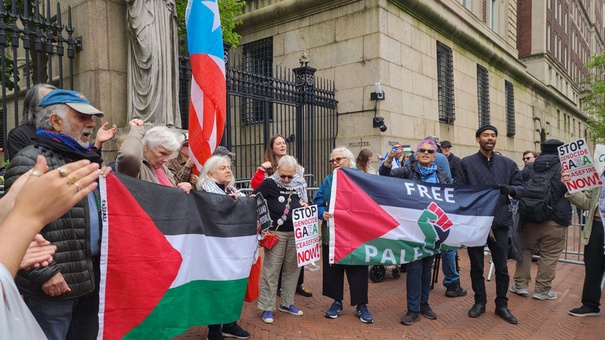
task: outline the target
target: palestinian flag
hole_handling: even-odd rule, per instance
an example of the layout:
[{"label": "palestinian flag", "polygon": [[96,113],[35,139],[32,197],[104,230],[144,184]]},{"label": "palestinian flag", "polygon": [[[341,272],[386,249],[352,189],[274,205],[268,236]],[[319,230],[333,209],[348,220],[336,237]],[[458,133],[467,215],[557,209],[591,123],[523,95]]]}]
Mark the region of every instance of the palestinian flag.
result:
[{"label": "palestinian flag", "polygon": [[239,319],[244,299],[247,281],[257,248],[256,231],[256,199],[240,197],[236,200],[229,196],[193,191],[188,195],[181,190],[143,181],[119,174],[110,174],[101,184],[102,220],[103,224],[99,321],[99,339],[169,339],[196,325],[229,323]]},{"label": "palestinian flag", "polygon": [[500,193],[496,187],[488,186],[466,186],[423,183],[391,177],[371,175],[362,172],[344,168],[340,168],[334,171],[330,207],[330,211],[335,217],[328,222],[330,231],[329,250],[329,263],[356,265],[386,265],[408,263],[418,259],[436,254],[443,250],[485,245],[492,223]]}]

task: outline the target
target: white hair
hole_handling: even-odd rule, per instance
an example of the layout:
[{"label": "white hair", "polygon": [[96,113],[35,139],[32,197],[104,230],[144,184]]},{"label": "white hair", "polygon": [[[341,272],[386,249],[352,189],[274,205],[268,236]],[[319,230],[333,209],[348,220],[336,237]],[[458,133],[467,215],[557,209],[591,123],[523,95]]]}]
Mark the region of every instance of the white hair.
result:
[{"label": "white hair", "polygon": [[155,149],[159,146],[163,147],[167,150],[171,152],[175,152],[180,149],[181,145],[174,131],[167,127],[155,127],[147,131],[142,141],[143,145],[145,145],[150,149]]},{"label": "white hair", "polygon": [[333,158],[333,155],[338,152],[339,153],[343,153],[345,156],[349,161],[349,168],[355,168],[356,166],[355,158],[353,154],[350,150],[345,147],[338,147],[334,149],[333,149],[330,155],[330,158]]},{"label": "white hair", "polygon": [[[210,180],[215,181],[217,180],[208,176],[214,173],[219,167],[223,165],[227,165],[231,166],[231,160],[226,156],[211,156],[205,163],[199,176],[198,183],[197,181],[196,188],[201,191],[201,185],[204,180]],[[234,178],[232,175],[232,179],[229,185],[236,183]]]},{"label": "white hair", "polygon": [[55,105],[50,105],[43,108],[39,108],[40,111],[37,114],[37,125],[36,123],[37,128],[49,131],[54,131],[54,127],[50,121],[50,116],[54,113],[58,115],[66,124],[67,122],[68,105],[63,104],[53,104]]}]

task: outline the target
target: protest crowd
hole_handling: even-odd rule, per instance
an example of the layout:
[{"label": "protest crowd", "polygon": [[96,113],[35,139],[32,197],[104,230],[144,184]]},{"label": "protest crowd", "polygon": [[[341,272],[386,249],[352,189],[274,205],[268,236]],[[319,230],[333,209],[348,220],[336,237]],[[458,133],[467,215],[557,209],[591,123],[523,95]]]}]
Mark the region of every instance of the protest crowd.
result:
[{"label": "protest crowd", "polygon": [[[421,209],[412,222],[418,232],[385,228],[389,247],[400,247],[390,263],[405,268],[405,311],[400,308],[404,301],[393,301],[393,313],[401,314],[400,324],[411,326],[422,319],[437,320],[441,311],[431,307],[431,283],[434,261],[440,261],[446,297],[465,297],[471,289],[475,300],[467,315],[475,319],[490,311],[509,324],[521,323],[508,306],[508,293],[540,300],[554,300],[558,297],[552,286],[559,256],[564,248],[566,229],[571,223],[571,203],[587,212],[582,238],[586,274],[579,306],[568,313],[575,317],[600,315],[601,281],[605,268],[603,215],[605,207],[602,185],[594,185],[586,190],[568,190],[572,174],[559,157],[565,142],[550,138],[541,144],[541,154],[530,151],[523,153],[524,168],[520,170],[515,161],[495,152],[499,129],[489,124],[476,130],[477,153],[460,158],[452,153],[453,144],[431,135],[413,145],[394,144],[381,158],[377,170],[370,165],[374,153],[364,148],[357,157],[346,147],[336,147],[325,161],[334,171],[322,181],[314,197],[310,197],[302,166],[288,152],[286,139],[278,134],[269,139],[264,158],[250,183],[252,192],[247,196],[234,185],[236,179],[231,167],[236,154],[220,145],[197,172],[189,151],[190,136],[165,126],[146,127],[141,119],[132,119],[119,148],[112,172],[99,155],[103,144],[117,137],[117,127],[104,123],[96,132],[93,117],[104,117],[81,93],[42,85],[30,89],[25,102],[28,119],[9,136],[10,165],[6,173],[6,194],[0,201],[0,279],[4,299],[0,311],[0,339],[95,339],[101,331],[100,314],[109,325],[110,306],[112,258],[104,252],[106,213],[100,182],[122,183],[128,188],[140,188],[162,204],[175,199],[181,224],[189,224],[196,216],[183,216],[204,197],[208,199],[199,214],[205,227],[192,240],[237,236],[237,243],[224,242],[212,250],[193,248],[196,254],[208,254],[220,270],[241,272],[238,288],[214,306],[232,311],[210,316],[196,311],[206,300],[189,301],[191,314],[209,322],[191,325],[208,325],[208,340],[255,337],[238,323],[244,299],[257,304],[259,318],[268,325],[283,317],[306,317],[309,312],[297,307],[297,299],[320,294],[325,297],[324,317],[337,320],[350,307],[362,323],[374,323],[369,295],[368,270],[377,261],[362,262],[354,249],[345,254],[339,239],[350,218],[372,214],[363,203],[338,191],[349,181],[357,181],[360,190],[383,183],[392,206],[402,216]],[[309,209],[319,221],[315,235],[318,252],[311,256],[321,262],[322,292],[312,292],[305,286],[298,241],[301,231],[295,221],[297,209]],[[476,219],[485,224],[477,239],[467,239],[454,222],[474,219],[472,203],[465,207],[469,217],[453,208],[458,190],[485,197],[491,213]],[[224,206],[266,208],[268,220],[254,214],[240,222],[253,232],[243,232],[229,225],[232,220],[218,214]],[[487,248],[495,267],[496,295],[489,298],[485,285],[485,258]],[[203,298],[211,296],[192,281],[214,281],[205,268],[181,285]],[[144,221],[132,220],[127,224],[111,221],[128,221],[128,212],[114,219],[109,211],[109,229],[127,229]],[[468,256],[471,276],[461,278],[457,263],[460,256]],[[535,254],[541,258],[532,292],[530,265]],[[159,238],[175,245],[185,238],[175,232]],[[168,216],[173,205],[163,209],[156,205],[151,218]],[[429,202],[426,208],[412,207],[410,192],[415,192],[421,202]],[[378,247],[370,237],[359,244],[370,250]],[[386,228],[390,222],[376,215],[376,224]],[[509,275],[510,258],[516,259],[513,279]],[[510,242],[512,229],[517,248],[511,252]],[[164,290],[176,290],[176,284],[168,283]],[[177,265],[174,276],[184,281]],[[345,275],[350,295],[345,299]],[[570,155],[581,152],[568,145]],[[367,233],[372,234],[373,225],[365,225]],[[246,260],[236,258],[245,250]],[[165,264],[167,273],[172,266],[167,259]],[[131,192],[137,200],[143,192]],[[378,207],[386,204],[376,197]],[[211,233],[209,224],[218,225]]]}]

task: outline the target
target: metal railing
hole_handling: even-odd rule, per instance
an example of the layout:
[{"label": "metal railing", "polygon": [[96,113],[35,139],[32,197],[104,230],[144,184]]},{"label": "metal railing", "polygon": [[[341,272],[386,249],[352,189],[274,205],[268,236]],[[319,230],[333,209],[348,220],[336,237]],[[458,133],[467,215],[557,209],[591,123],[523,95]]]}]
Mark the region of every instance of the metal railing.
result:
[{"label": "metal railing", "polygon": [[[0,9],[0,73],[2,84],[1,96],[2,110],[0,133],[0,147],[6,147],[7,137],[7,132],[18,125],[20,120],[20,98],[24,95],[26,90],[38,83],[50,83],[60,88],[66,88],[73,89],[73,60],[76,52],[81,51],[82,47],[81,38],[72,36],[75,29],[72,25],[71,7],[62,13],[59,3],[53,3],[49,0],[4,1],[4,8]],[[62,19],[62,14],[67,16],[67,24]],[[4,152],[6,160],[9,153]],[[67,70],[63,69],[66,63]]]}]

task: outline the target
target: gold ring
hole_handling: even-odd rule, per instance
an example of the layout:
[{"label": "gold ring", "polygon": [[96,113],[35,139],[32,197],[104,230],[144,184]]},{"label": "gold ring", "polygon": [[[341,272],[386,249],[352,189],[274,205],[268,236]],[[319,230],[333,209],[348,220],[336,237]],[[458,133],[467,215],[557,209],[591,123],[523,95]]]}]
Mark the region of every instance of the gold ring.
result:
[{"label": "gold ring", "polygon": [[39,171],[35,170],[33,170],[33,169],[29,171],[32,176],[40,177],[44,174]]},{"label": "gold ring", "polygon": [[81,189],[77,182],[74,182],[73,184],[77,189],[78,193]]},{"label": "gold ring", "polygon": [[78,181],[78,178],[72,177],[68,175],[67,176],[68,180],[67,184],[69,185],[74,184]]},{"label": "gold ring", "polygon": [[68,174],[68,172],[64,169],[60,167],[58,168],[57,169],[61,177],[66,177]]}]

